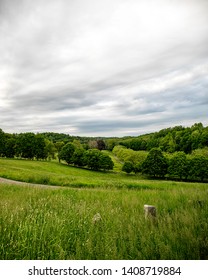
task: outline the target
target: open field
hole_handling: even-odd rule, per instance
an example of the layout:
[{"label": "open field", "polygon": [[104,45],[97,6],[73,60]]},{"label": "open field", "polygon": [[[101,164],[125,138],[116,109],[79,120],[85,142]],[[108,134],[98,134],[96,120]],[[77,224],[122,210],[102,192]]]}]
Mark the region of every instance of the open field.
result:
[{"label": "open field", "polygon": [[[122,172],[112,172],[94,171],[65,165],[67,164],[60,164],[57,162],[37,161],[10,159],[0,159],[0,177],[11,179],[24,182],[42,184],[83,188],[91,188],[120,189],[124,188],[133,189],[166,189],[173,186],[181,186],[185,187],[200,186],[201,184],[195,183],[177,182],[162,180],[147,180],[140,175],[136,175],[132,174],[128,175]],[[204,186],[208,186],[208,184],[203,184]]]},{"label": "open field", "polygon": [[[10,160],[0,159],[0,175],[12,179],[43,183],[43,178],[49,178],[44,182],[55,185],[66,185],[70,188],[47,189],[22,186],[1,184],[0,189],[0,259],[6,259],[208,259],[208,184],[171,182],[172,181],[151,181],[128,175],[101,172],[97,172],[70,167],[51,162],[40,162],[21,160]],[[153,221],[144,219],[143,204],[154,204],[157,208],[157,219]],[[94,224],[92,220],[98,212],[103,219]]]}]

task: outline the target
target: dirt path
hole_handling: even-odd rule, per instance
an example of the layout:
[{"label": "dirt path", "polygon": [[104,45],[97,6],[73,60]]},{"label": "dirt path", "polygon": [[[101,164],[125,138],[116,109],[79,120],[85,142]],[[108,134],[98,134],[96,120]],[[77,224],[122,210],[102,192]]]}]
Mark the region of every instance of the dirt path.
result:
[{"label": "dirt path", "polygon": [[[47,185],[31,183],[24,182],[12,180],[11,179],[7,179],[0,177],[0,185],[2,184],[15,185],[26,186],[30,187],[54,189],[73,189],[73,190],[75,189],[79,191],[84,191],[88,190],[95,191],[105,191],[105,189],[99,188],[101,189],[95,188],[81,188],[75,187],[61,186]],[[116,190],[112,190],[110,191],[114,191]]]},{"label": "dirt path", "polygon": [[45,185],[39,184],[29,183],[23,182],[7,179],[0,177],[0,184],[16,185],[26,186],[35,187],[48,188],[57,189],[61,188],[65,188],[67,187],[57,186]]}]

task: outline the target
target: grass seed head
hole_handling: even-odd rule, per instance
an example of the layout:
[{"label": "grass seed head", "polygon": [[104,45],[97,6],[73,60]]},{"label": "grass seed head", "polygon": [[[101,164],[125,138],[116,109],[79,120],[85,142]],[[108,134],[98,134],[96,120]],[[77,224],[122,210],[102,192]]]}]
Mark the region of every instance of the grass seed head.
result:
[{"label": "grass seed head", "polygon": [[102,218],[100,214],[101,213],[97,213],[93,216],[92,221],[94,224],[95,224],[99,222],[101,222]]}]

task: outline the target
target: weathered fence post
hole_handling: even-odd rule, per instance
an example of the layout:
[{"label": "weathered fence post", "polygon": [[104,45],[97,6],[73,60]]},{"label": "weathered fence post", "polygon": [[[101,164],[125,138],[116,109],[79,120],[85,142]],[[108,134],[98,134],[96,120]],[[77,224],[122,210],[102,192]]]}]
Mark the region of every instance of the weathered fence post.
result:
[{"label": "weathered fence post", "polygon": [[152,218],[156,218],[156,207],[152,205],[144,205],[145,216],[146,220],[148,217]]}]

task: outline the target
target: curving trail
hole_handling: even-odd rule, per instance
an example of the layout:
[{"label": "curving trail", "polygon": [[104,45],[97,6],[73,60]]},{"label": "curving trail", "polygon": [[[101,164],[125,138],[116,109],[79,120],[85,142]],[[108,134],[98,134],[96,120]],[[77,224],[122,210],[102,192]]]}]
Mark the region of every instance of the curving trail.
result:
[{"label": "curving trail", "polygon": [[[30,183],[18,181],[13,180],[0,177],[0,185],[3,184],[14,185],[18,185],[28,187],[44,188],[53,189],[64,189],[82,191],[90,190],[91,191],[105,191],[105,189],[100,188],[82,188],[84,187],[78,188],[80,187],[63,186],[48,185],[40,184]],[[110,191],[114,191],[116,190],[112,190]]]},{"label": "curving trail", "polygon": [[65,188],[67,187],[57,186],[48,185],[38,184],[30,183],[18,181],[13,180],[9,179],[7,179],[0,177],[0,184],[16,185],[26,186],[33,187],[49,188],[56,189]]}]

